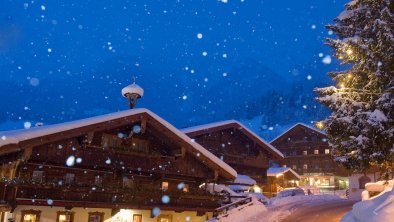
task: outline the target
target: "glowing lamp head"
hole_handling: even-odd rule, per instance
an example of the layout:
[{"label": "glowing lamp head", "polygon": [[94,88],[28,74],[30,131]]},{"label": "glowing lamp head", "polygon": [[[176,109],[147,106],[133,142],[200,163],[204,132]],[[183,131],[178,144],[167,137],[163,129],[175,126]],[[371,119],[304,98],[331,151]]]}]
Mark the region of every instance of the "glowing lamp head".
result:
[{"label": "glowing lamp head", "polygon": [[324,127],[324,125],[322,121],[318,121],[320,122],[316,122],[316,124],[315,124],[318,129],[323,129]]}]

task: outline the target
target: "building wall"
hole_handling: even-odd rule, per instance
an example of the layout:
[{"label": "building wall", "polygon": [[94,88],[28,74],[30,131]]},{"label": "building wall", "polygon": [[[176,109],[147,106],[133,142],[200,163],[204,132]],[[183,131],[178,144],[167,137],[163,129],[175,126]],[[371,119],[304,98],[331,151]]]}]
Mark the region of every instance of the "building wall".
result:
[{"label": "building wall", "polygon": [[368,177],[371,181],[369,182],[375,182],[377,181],[379,177],[378,173],[368,173],[365,175],[365,174],[357,173],[353,173],[349,178],[349,199],[360,200],[361,200],[361,193],[366,189],[361,189],[360,186],[359,179],[364,176],[364,175]]},{"label": "building wall", "polygon": [[[142,215],[142,222],[158,222],[158,217],[151,218],[151,211],[149,210],[132,209],[126,210],[122,210],[113,216],[111,218],[111,209],[93,208],[72,208],[71,211],[75,212],[74,217],[74,222],[88,222],[88,212],[104,212],[104,221],[107,222],[117,221],[128,222],[133,222],[133,215],[138,214]],[[18,206],[15,210],[13,214],[9,213],[6,214],[5,222],[7,222],[9,218],[14,218],[16,222],[21,222],[21,210],[28,210],[32,209],[37,210],[41,210],[40,222],[52,222],[56,221],[57,211],[62,211],[66,210],[62,207],[33,206],[23,205],[25,206]],[[197,216],[196,212],[190,211],[180,212],[180,213],[172,211],[161,211],[161,215],[171,215],[172,218],[172,222],[182,222],[186,221],[195,222],[202,222],[209,218],[213,217],[211,212],[201,216]]]}]

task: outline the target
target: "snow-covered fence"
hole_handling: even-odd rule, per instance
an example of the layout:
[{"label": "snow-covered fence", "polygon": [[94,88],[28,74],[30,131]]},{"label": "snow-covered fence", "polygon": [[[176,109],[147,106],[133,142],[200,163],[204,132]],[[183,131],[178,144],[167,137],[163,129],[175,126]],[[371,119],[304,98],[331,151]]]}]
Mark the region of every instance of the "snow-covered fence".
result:
[{"label": "snow-covered fence", "polygon": [[[214,210],[213,215],[215,217],[219,216],[218,215],[227,213],[228,210],[238,207],[238,206],[246,204],[251,202],[252,201],[252,197],[247,197],[242,199],[241,199],[226,205],[220,207]],[[238,196],[237,197],[238,199]]]}]

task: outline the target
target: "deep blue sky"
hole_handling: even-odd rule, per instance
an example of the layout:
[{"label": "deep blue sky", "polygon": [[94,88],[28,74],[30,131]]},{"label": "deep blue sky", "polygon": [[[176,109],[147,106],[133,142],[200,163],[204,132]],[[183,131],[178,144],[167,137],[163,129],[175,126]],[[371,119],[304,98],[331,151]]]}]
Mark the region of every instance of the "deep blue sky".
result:
[{"label": "deep blue sky", "polygon": [[[257,100],[269,90],[286,91],[295,82],[311,89],[315,86],[330,84],[326,71],[337,69],[339,65],[334,61],[330,64],[324,64],[321,59],[330,54],[330,49],[323,45],[325,38],[330,36],[324,26],[332,21],[344,8],[346,1],[324,0],[297,1],[253,0],[230,0],[226,3],[215,0],[199,0],[126,1],[90,0],[81,1],[71,0],[41,0],[31,1],[1,0],[0,13],[0,91],[0,99],[4,102],[0,112],[0,130],[23,127],[24,122],[43,122],[47,124],[65,121],[128,108],[120,93],[121,88],[130,83],[135,75],[138,84],[145,88],[146,93],[137,106],[151,109],[179,127],[231,118],[244,118],[242,108],[235,111],[234,104],[241,104],[245,101]],[[307,93],[314,94],[310,89]]]}]

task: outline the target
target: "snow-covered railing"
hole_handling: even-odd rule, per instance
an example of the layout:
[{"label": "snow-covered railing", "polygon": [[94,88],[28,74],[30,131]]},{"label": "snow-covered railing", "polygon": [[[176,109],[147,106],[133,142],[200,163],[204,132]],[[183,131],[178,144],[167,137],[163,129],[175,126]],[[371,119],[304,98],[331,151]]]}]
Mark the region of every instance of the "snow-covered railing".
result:
[{"label": "snow-covered railing", "polygon": [[[227,213],[227,211],[233,208],[235,208],[241,205],[243,205],[251,202],[252,201],[252,197],[248,197],[241,199],[226,205],[220,207],[215,209],[213,213],[213,216],[216,217],[221,214]],[[236,198],[239,198],[237,195]]]}]

